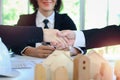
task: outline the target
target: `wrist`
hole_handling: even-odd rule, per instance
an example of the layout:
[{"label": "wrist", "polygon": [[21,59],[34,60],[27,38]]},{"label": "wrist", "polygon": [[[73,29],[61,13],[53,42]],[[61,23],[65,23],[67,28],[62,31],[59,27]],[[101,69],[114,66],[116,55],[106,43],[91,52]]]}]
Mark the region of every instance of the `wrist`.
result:
[{"label": "wrist", "polygon": [[22,55],[28,55],[29,53],[29,49],[32,47],[28,46],[24,48],[21,52]]},{"label": "wrist", "polygon": [[71,56],[76,56],[77,54],[81,54],[81,51],[78,49],[74,47],[70,47],[70,50]]}]

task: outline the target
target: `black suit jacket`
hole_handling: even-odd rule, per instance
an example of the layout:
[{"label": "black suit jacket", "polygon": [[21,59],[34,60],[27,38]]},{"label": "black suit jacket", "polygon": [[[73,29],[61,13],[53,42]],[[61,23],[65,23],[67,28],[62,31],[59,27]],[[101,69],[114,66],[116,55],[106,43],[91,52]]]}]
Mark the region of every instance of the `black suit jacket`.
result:
[{"label": "black suit jacket", "polygon": [[[64,30],[68,29],[72,30],[76,30],[76,27],[74,23],[70,17],[66,14],[60,14],[56,12],[55,13],[55,21],[54,26],[55,24],[54,29]],[[36,20],[36,16],[37,12],[34,12],[36,13],[25,15],[21,15],[19,20],[18,21],[17,26],[36,26],[36,22],[35,22]]]},{"label": "black suit jacket", "polygon": [[100,29],[98,29],[84,30],[83,32],[85,36],[86,42],[86,48],[88,49],[92,48],[96,48],[106,46],[115,45],[120,44],[120,26],[115,25],[111,25]]},{"label": "black suit jacket", "polygon": [[25,47],[30,45],[34,45],[34,43],[43,41],[43,32],[41,28],[31,26],[27,27],[21,26],[23,27],[16,27],[10,26],[0,25],[0,37],[1,37],[3,42],[7,47],[8,49],[12,49],[12,51],[18,54],[20,54],[20,53],[24,48]]}]

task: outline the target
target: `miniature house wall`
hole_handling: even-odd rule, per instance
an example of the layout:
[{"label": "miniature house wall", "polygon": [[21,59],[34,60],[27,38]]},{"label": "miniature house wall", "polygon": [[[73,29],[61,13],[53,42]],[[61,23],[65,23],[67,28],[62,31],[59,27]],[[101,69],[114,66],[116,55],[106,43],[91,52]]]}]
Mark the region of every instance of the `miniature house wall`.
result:
[{"label": "miniature house wall", "polygon": [[90,51],[87,55],[79,55],[81,54],[77,55],[77,56],[74,60],[74,75],[73,80],[113,80],[113,73],[112,69],[107,61],[108,60],[106,60],[101,56],[94,51]]},{"label": "miniature house wall", "polygon": [[[42,64],[40,64],[36,65],[35,72],[35,80],[68,80],[73,80],[73,62],[70,56],[70,52],[69,51],[55,50],[51,55],[47,57],[47,60],[46,58]],[[44,79],[43,78],[41,75],[41,77],[39,76],[40,74],[43,75],[44,77]],[[39,70],[42,69],[41,71]],[[44,72],[41,72],[42,71]],[[44,74],[41,74],[42,73]]]},{"label": "miniature house wall", "polygon": [[120,60],[117,60],[115,63],[114,69],[114,73],[116,77],[116,80],[120,80]]}]

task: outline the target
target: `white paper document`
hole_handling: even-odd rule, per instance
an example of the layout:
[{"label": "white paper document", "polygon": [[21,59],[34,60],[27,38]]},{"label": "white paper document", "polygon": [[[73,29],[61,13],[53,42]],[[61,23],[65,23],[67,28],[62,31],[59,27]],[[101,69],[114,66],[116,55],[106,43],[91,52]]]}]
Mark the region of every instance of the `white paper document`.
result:
[{"label": "white paper document", "polygon": [[11,60],[12,68],[15,69],[25,69],[34,67],[36,63],[42,63],[44,59],[40,58],[36,58],[27,56],[16,56],[18,57],[13,57]]}]

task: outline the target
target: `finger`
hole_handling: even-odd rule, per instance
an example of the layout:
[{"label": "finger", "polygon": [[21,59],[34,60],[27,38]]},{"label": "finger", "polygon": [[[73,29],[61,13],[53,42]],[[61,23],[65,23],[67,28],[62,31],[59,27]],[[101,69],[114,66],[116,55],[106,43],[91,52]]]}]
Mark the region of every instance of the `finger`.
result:
[{"label": "finger", "polygon": [[53,51],[39,50],[41,51],[36,51],[38,52],[30,55],[34,57],[44,58],[49,56]]},{"label": "finger", "polygon": [[65,48],[62,50],[69,51],[69,47]]},{"label": "finger", "polygon": [[58,42],[57,42],[55,47],[60,49],[68,47],[68,45],[65,41],[65,40],[62,39],[64,38],[59,38]]},{"label": "finger", "polygon": [[66,30],[65,32],[65,30],[61,32],[63,36],[68,38],[69,39],[74,39],[75,37],[75,32],[70,30]]},{"label": "finger", "polygon": [[65,39],[64,41],[64,38],[61,38],[62,44],[62,45],[64,48],[68,47],[68,44]]},{"label": "finger", "polygon": [[68,44],[68,40],[66,38],[65,41],[63,37],[60,37],[56,35],[57,36],[53,36],[53,38],[54,40],[50,42],[56,43],[54,44],[59,44],[59,48],[61,45],[61,48],[64,48],[70,46]]},{"label": "finger", "polygon": [[62,44],[58,43],[57,45],[56,43],[56,47],[55,45],[56,49],[61,50],[63,50],[68,47],[64,47]]},{"label": "finger", "polygon": [[[63,38],[67,44],[69,44],[70,41],[69,40],[67,37],[63,37]],[[68,46],[69,46],[70,45],[68,45]]]},{"label": "finger", "polygon": [[45,58],[49,56],[51,54],[38,54],[37,58],[38,57],[41,58]]},{"label": "finger", "polygon": [[54,50],[48,49],[42,49],[38,51],[42,54],[51,54],[55,49]]},{"label": "finger", "polygon": [[55,42],[50,42],[50,45],[54,47],[54,49],[57,44],[56,42]]},{"label": "finger", "polygon": [[68,30],[63,30],[58,33],[56,34],[60,37],[66,37],[64,36],[68,35]]},{"label": "finger", "polygon": [[55,47],[59,46],[58,45],[62,47],[65,47],[61,45],[64,45],[62,40],[59,38],[60,39],[56,39],[56,40],[51,42],[51,44]]},{"label": "finger", "polygon": [[52,46],[48,46],[42,45],[36,48],[39,48],[37,49],[44,50],[54,50],[56,49]]}]

